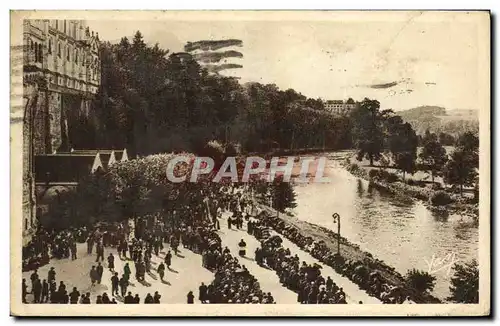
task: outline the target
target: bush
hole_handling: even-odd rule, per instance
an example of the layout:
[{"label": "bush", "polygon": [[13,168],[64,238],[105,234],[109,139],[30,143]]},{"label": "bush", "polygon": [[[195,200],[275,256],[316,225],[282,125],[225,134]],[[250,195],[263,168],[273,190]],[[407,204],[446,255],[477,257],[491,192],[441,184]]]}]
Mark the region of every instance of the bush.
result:
[{"label": "bush", "polygon": [[425,293],[428,291],[432,291],[435,285],[436,277],[426,272],[419,271],[414,269],[408,271],[405,280],[406,284],[410,287],[416,290],[421,293]]},{"label": "bush", "polygon": [[439,191],[435,193],[434,193],[430,199],[433,206],[441,206],[449,204],[453,201],[452,200],[449,194],[443,191]]},{"label": "bush", "polygon": [[407,184],[411,186],[415,186],[416,184],[416,183],[413,179],[409,178],[407,181]]},{"label": "bush", "polygon": [[359,167],[356,163],[352,163],[349,168],[350,170],[350,171],[354,172],[359,171],[360,168]]}]

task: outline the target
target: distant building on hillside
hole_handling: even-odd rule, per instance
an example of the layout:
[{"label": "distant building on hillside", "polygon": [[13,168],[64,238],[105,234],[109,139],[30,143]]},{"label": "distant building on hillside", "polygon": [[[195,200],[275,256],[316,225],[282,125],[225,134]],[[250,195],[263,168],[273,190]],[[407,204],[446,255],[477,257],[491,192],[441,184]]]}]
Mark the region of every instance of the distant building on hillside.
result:
[{"label": "distant building on hillside", "polygon": [[325,110],[335,115],[344,116],[348,115],[353,110],[358,106],[358,102],[357,104],[352,98],[349,98],[349,99],[345,101],[341,100],[329,100],[325,102]]}]

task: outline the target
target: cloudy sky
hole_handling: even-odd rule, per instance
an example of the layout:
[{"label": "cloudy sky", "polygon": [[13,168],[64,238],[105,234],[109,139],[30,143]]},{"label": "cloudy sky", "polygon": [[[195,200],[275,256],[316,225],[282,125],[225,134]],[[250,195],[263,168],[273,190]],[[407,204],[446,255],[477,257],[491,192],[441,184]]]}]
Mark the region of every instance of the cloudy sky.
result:
[{"label": "cloudy sky", "polygon": [[184,44],[189,41],[236,38],[243,40],[243,68],[231,71],[235,75],[240,76],[243,81],[258,81],[264,83],[276,83],[281,89],[293,88],[307,96],[328,99],[343,99],[351,97],[357,100],[366,97],[379,99],[383,107],[398,110],[411,108],[422,105],[437,105],[452,109],[477,109],[480,78],[479,63],[480,45],[478,20],[464,13],[447,14],[435,12],[431,13],[405,12],[375,15],[367,12],[361,16],[357,13],[330,13],[313,19],[310,13],[298,20],[295,14],[292,19],[279,19],[256,12],[254,15],[229,19],[183,19],[181,14],[174,19],[161,17],[154,20],[120,20],[119,16],[111,20],[89,20],[88,25],[100,35],[101,40],[117,41],[123,36],[132,36],[136,30],[140,30],[149,44],[157,43],[173,52],[182,51]]}]

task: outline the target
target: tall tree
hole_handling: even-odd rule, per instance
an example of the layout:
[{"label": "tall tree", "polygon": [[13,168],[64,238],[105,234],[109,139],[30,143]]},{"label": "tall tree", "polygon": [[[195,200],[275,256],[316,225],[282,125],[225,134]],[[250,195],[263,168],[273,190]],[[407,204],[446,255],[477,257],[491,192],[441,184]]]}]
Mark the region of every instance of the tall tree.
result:
[{"label": "tall tree", "polygon": [[369,159],[371,167],[375,161],[379,161],[383,147],[383,135],[382,128],[383,116],[380,110],[380,104],[378,101],[365,98],[360,104],[358,108],[353,111],[352,117],[354,125],[354,130],[355,146],[358,151],[357,158],[360,162],[364,158]]},{"label": "tall tree", "polygon": [[433,184],[435,176],[441,175],[448,158],[445,148],[438,142],[435,134],[426,133],[422,141],[423,145],[422,152],[418,155],[426,171],[430,172]]},{"label": "tall tree", "polygon": [[460,194],[463,195],[463,187],[473,185],[475,178],[477,174],[476,170],[477,162],[473,156],[466,150],[462,148],[457,148],[452,154],[450,159],[446,165],[444,174],[446,182],[450,184],[460,186]]},{"label": "tall tree", "polygon": [[396,115],[392,115],[387,117],[385,122],[386,126],[388,147],[393,157],[393,159],[396,165],[403,173],[403,181],[406,173],[414,173],[416,166],[415,162],[418,144],[418,138],[415,132],[409,123],[404,123],[401,117]]}]

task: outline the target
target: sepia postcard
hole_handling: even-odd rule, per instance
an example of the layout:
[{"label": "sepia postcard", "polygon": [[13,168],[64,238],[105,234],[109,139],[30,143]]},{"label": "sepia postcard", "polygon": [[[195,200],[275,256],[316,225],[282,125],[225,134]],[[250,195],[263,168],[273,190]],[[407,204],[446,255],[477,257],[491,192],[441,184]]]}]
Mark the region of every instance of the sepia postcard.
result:
[{"label": "sepia postcard", "polygon": [[490,314],[490,12],[480,11],[39,11],[11,11],[11,139],[11,316],[30,316],[486,316]]}]

